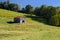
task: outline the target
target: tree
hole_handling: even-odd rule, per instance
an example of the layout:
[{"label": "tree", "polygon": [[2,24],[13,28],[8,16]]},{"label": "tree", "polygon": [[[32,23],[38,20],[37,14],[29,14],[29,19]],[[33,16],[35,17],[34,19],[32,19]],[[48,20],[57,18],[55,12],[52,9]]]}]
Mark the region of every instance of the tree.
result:
[{"label": "tree", "polygon": [[18,4],[9,4],[9,9],[13,11],[18,11],[19,9],[19,8]]},{"label": "tree", "polygon": [[7,0],[7,4],[9,5],[10,4],[10,0]]},{"label": "tree", "polygon": [[33,12],[33,7],[30,5],[26,5],[25,9],[26,13],[30,13],[29,14]]},{"label": "tree", "polygon": [[8,8],[9,3],[5,1],[6,2],[1,2],[0,4],[1,8],[5,9],[9,9]]},{"label": "tree", "polygon": [[25,13],[25,8],[22,8],[20,11],[20,12]]},{"label": "tree", "polygon": [[57,11],[55,7],[49,6],[48,5],[46,12],[46,17],[45,15],[46,19],[50,19],[52,16],[56,15]]},{"label": "tree", "polygon": [[59,15],[56,15],[52,16],[49,22],[51,25],[58,26],[60,25],[60,16]]},{"label": "tree", "polygon": [[34,11],[34,13],[36,16],[40,16],[40,7],[36,7]]},{"label": "tree", "polygon": [[0,8],[2,8],[2,2],[0,2]]},{"label": "tree", "polygon": [[34,12],[36,16],[45,17],[47,6],[45,5],[40,6],[42,7],[36,7]]},{"label": "tree", "polygon": [[10,3],[10,0],[8,0],[4,2],[0,2],[0,8],[10,10],[14,11],[18,11],[20,8],[18,4],[16,4]]},{"label": "tree", "polygon": [[50,18],[54,15],[56,14],[56,8],[51,6],[42,5],[41,7],[37,8],[35,8],[35,13],[36,15],[41,17],[45,19],[49,19]]},{"label": "tree", "polygon": [[49,23],[52,25],[56,26],[60,26],[60,14],[59,10],[60,12],[59,7],[57,10],[57,7],[55,12],[56,14],[55,15],[51,17]]}]

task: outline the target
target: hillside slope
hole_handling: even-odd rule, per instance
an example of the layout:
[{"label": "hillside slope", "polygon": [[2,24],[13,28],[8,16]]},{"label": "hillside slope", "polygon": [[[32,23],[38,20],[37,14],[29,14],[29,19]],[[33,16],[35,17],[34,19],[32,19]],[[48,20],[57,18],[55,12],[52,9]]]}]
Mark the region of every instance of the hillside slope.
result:
[{"label": "hillside slope", "polygon": [[[28,17],[27,17],[29,14],[20,13],[6,10],[2,9],[0,9],[0,40],[60,40],[60,28],[59,27],[51,26],[45,24],[40,22],[35,21]],[[14,23],[10,24],[7,22],[12,21],[13,21],[14,17],[16,17],[17,16],[24,16],[26,19],[26,23],[21,24],[17,23]]]}]

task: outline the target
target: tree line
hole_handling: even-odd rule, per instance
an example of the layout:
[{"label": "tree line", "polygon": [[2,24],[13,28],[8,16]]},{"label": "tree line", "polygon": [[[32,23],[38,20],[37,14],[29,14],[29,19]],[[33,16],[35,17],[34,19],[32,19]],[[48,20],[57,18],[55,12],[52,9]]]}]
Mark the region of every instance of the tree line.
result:
[{"label": "tree line", "polygon": [[18,11],[19,9],[19,5],[18,4],[10,3],[10,1],[6,1],[4,2],[0,2],[0,8],[3,9],[14,11]]},{"label": "tree line", "polygon": [[46,19],[47,24],[53,25],[56,26],[60,26],[60,7],[49,6],[43,5],[39,7],[35,7],[35,8],[32,6],[31,5],[27,5],[25,8],[24,7],[22,11],[24,11],[26,13],[31,14],[35,14],[36,16],[40,16],[39,17],[44,19],[45,21]]},{"label": "tree line", "polygon": [[7,2],[0,2],[0,8],[10,10],[14,11],[21,12],[29,14],[33,14],[40,17],[41,18],[42,18],[47,21],[48,24],[56,26],[60,26],[60,7],[49,6],[43,5],[39,7],[34,7],[30,5],[26,5],[26,7],[21,9],[22,10],[19,10],[20,6],[17,4],[15,4]]}]

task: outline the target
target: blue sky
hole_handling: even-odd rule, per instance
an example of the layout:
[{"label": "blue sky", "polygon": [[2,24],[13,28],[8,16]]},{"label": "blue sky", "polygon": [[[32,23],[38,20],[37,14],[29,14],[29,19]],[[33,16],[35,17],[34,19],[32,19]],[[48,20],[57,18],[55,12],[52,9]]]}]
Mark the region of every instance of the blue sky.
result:
[{"label": "blue sky", "polygon": [[[60,6],[60,0],[10,0],[11,3],[16,3],[21,5],[21,7],[24,7],[29,4],[36,7],[38,6],[45,5],[57,6]],[[5,0],[0,0],[1,1],[7,1]]]}]

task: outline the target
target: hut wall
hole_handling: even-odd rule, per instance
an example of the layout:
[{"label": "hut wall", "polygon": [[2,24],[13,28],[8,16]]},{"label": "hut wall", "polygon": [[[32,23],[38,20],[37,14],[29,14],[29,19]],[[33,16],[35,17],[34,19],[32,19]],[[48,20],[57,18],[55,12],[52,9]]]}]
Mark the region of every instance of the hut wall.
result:
[{"label": "hut wall", "polygon": [[14,22],[20,23],[18,22],[20,22],[20,19],[18,18],[14,18]]}]

